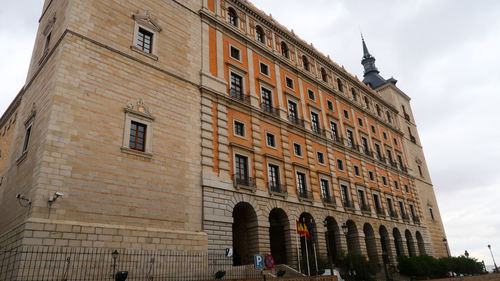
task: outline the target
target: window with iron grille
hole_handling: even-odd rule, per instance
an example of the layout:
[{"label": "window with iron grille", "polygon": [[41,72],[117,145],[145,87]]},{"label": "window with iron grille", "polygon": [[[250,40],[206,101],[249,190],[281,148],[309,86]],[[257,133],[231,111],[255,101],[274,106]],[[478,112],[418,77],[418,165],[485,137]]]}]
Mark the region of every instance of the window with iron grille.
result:
[{"label": "window with iron grille", "polygon": [[230,90],[231,96],[236,97],[242,99],[243,97],[242,81],[242,77],[234,73],[231,73],[231,86]]},{"label": "window with iron grille", "polygon": [[296,173],[297,179],[297,188],[299,193],[306,194],[307,190],[307,188],[306,177],[304,173],[298,172]]},{"label": "window with iron grille", "polygon": [[275,135],[270,133],[266,133],[266,142],[268,146],[272,147],[276,147],[276,140]]},{"label": "window with iron grille", "polygon": [[354,139],[353,132],[349,130],[347,130],[347,136],[348,144],[350,147],[354,147],[355,145]]},{"label": "window with iron grille", "polygon": [[232,8],[229,8],[228,11],[227,16],[228,14],[228,19],[229,23],[235,26],[239,25],[238,24],[238,19],[236,11]]},{"label": "window with iron grille", "polygon": [[321,179],[320,182],[322,197],[325,198],[330,198],[329,185],[329,181],[325,179]]},{"label": "window with iron grille", "polygon": [[332,132],[332,136],[333,140],[337,140],[338,138],[337,124],[333,122],[330,122],[330,127]]},{"label": "window with iron grille", "polygon": [[375,207],[377,210],[381,210],[381,208],[378,194],[373,194],[373,198]]},{"label": "window with iron grille", "polygon": [[332,101],[328,100],[327,99],[327,104],[328,110],[333,111],[334,110],[333,103]]},{"label": "window with iron grille", "polygon": [[358,190],[358,194],[360,206],[363,208],[363,207],[367,207],[365,199],[364,191],[362,190]]},{"label": "window with iron grille", "polygon": [[135,150],[144,152],[145,150],[146,127],[146,125],[133,121],[131,122],[130,137],[129,148]]},{"label": "window with iron grille", "polygon": [[268,167],[268,177],[269,185],[271,188],[275,188],[279,187],[280,183],[279,174],[279,166],[271,164],[269,164]]},{"label": "window with iron grille", "polygon": [[295,143],[293,144],[294,150],[294,154],[297,156],[301,157],[302,155],[301,145],[297,143]]},{"label": "window with iron grille", "polygon": [[269,67],[268,65],[261,62],[260,65],[260,72],[265,75],[269,75]]},{"label": "window with iron grille", "polygon": [[319,151],[317,153],[318,163],[323,164],[325,164],[324,153]]},{"label": "window with iron grille", "polygon": [[341,185],[341,192],[342,200],[344,204],[348,204],[349,202],[349,195],[348,186],[346,185]]},{"label": "window with iron grille", "polygon": [[139,28],[138,35],[137,48],[138,46],[139,50],[143,51],[147,53],[152,53],[153,33],[150,32],[142,28]]},{"label": "window with iron grille", "polygon": [[261,88],[262,102],[262,107],[264,111],[271,112],[272,110],[272,95],[271,91],[265,88]]},{"label": "window with iron grille", "polygon": [[244,137],[245,135],[245,124],[241,122],[238,121],[234,121],[234,134],[238,136]]},{"label": "window with iron grille", "polygon": [[288,100],[288,105],[289,115],[290,119],[292,119],[296,120],[298,118],[298,114],[297,105],[295,102],[289,101]]},{"label": "window with iron grille", "polygon": [[314,132],[318,132],[320,131],[319,118],[318,114],[314,113],[316,112],[311,112],[311,128]]},{"label": "window with iron grille", "polygon": [[241,58],[240,54],[240,50],[237,48],[233,46],[230,46],[230,56],[234,59],[239,61]]}]

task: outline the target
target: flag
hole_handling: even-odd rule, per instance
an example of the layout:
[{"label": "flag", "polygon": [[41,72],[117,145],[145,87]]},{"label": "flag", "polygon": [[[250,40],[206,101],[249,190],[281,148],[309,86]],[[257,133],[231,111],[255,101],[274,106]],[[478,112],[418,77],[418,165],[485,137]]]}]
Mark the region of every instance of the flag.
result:
[{"label": "flag", "polygon": [[297,226],[297,234],[301,235],[305,235],[307,240],[310,240],[310,237],[309,232],[305,223],[301,223],[301,222],[297,220],[296,222]]},{"label": "flag", "polygon": [[311,226],[310,233],[311,239],[313,243],[316,243],[316,238],[314,228],[315,227]]}]

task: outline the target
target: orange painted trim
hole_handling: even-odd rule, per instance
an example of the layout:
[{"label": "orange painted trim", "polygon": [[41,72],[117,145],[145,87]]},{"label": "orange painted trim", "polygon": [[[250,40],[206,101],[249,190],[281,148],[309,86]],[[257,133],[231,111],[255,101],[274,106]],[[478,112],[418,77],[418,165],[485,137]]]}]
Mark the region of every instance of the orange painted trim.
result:
[{"label": "orange painted trim", "polygon": [[217,49],[216,36],[216,32],[215,28],[211,27],[209,27],[209,53],[210,65],[209,70],[210,68],[210,73],[214,76],[218,76],[217,65]]},{"label": "orange painted trim", "polygon": [[213,170],[214,172],[219,173],[219,158],[218,160],[219,154],[218,132],[217,107],[217,103],[216,103],[212,101],[212,110],[213,130],[212,134],[213,138],[213,156],[214,154],[213,161],[214,165]]}]

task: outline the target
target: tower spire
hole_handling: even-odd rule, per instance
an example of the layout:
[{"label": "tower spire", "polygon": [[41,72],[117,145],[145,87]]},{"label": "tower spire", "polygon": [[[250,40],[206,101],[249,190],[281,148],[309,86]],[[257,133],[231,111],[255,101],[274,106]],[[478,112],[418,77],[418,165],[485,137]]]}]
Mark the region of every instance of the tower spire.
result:
[{"label": "tower spire", "polygon": [[375,60],[376,60],[369,52],[366,43],[362,34],[361,35],[363,50],[363,55],[361,63],[364,67],[364,75],[366,78],[366,75],[372,72],[374,72],[379,73],[379,72],[375,65]]},{"label": "tower spire", "polygon": [[367,47],[362,33],[361,32],[361,36],[363,48],[363,59],[372,57],[370,53],[369,52]]}]

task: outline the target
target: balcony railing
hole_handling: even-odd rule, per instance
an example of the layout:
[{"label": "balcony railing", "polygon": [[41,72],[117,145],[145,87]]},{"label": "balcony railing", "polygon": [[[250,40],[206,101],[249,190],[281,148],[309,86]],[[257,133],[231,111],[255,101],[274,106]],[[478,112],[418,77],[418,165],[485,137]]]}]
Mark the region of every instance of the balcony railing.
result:
[{"label": "balcony railing", "polygon": [[230,89],[230,96],[233,98],[245,103],[250,104],[250,96],[243,93],[239,91],[233,90],[235,89]]},{"label": "balcony railing", "polygon": [[345,144],[344,143],[343,138],[336,135],[333,135],[332,133],[332,140],[337,143],[341,145]]},{"label": "balcony railing", "polygon": [[359,145],[352,141],[347,140],[347,146],[352,149],[358,151],[359,151]]},{"label": "balcony railing", "polygon": [[409,114],[405,113],[404,114],[404,118],[408,121],[410,121],[410,117]]},{"label": "balcony railing", "polygon": [[393,210],[389,210],[389,213],[390,217],[397,219],[398,217],[397,213]]},{"label": "balcony railing", "polygon": [[299,189],[297,193],[299,198],[310,200],[313,200],[313,195],[311,191],[307,191],[300,190]]},{"label": "balcony railing", "polygon": [[347,200],[343,200],[342,202],[344,207],[347,208],[352,209],[354,208],[354,204],[351,201]]},{"label": "balcony railing", "polygon": [[377,154],[377,156],[378,160],[384,162],[385,164],[386,160],[385,162],[385,156],[384,158],[381,154]]},{"label": "balcony railing", "polygon": [[294,124],[298,126],[305,127],[304,122],[305,121],[295,116],[290,115],[289,117],[289,121]]},{"label": "balcony railing", "polygon": [[400,168],[403,172],[408,173],[408,168],[406,166],[402,165],[400,165]]},{"label": "balcony railing", "polygon": [[407,213],[402,213],[402,219],[406,221],[409,221],[410,219]]},{"label": "balcony railing", "polygon": [[238,174],[234,174],[233,177],[234,184],[238,186],[251,187],[253,187],[252,188],[256,186],[255,181],[255,179],[250,177],[242,177],[242,176]]},{"label": "balcony railing", "polygon": [[283,195],[283,196],[287,194],[286,186],[281,184],[269,183],[268,182],[269,191],[274,194]]},{"label": "balcony railing", "polygon": [[335,203],[333,198],[328,194],[329,195],[323,195],[322,200],[324,203],[329,204],[333,204]]},{"label": "balcony railing", "polygon": [[418,224],[420,224],[420,220],[418,216],[414,215],[412,216],[413,222],[414,222]]},{"label": "balcony railing", "polygon": [[361,204],[360,207],[361,211],[366,212],[370,212],[371,210],[371,209],[368,204]]},{"label": "balcony railing", "polygon": [[318,135],[320,135],[326,137],[326,132],[325,130],[318,127],[312,126],[311,128],[312,132]]},{"label": "balcony railing", "polygon": [[363,146],[363,150],[364,154],[368,156],[373,157],[373,151],[370,151],[368,148],[364,147]]},{"label": "balcony railing", "polygon": [[392,167],[397,168],[398,167],[397,162],[395,162],[389,159],[389,163]]},{"label": "balcony railing", "polygon": [[415,136],[411,135],[410,136],[411,143],[412,142],[416,144],[416,140]]},{"label": "balcony railing", "polygon": [[383,209],[379,207],[375,209],[377,210],[376,211],[377,215],[382,216],[386,217],[385,216],[385,213]]},{"label": "balcony railing", "polygon": [[263,111],[270,114],[275,116],[279,116],[279,109],[276,108],[271,106],[272,105],[265,104],[261,104],[261,107]]}]

